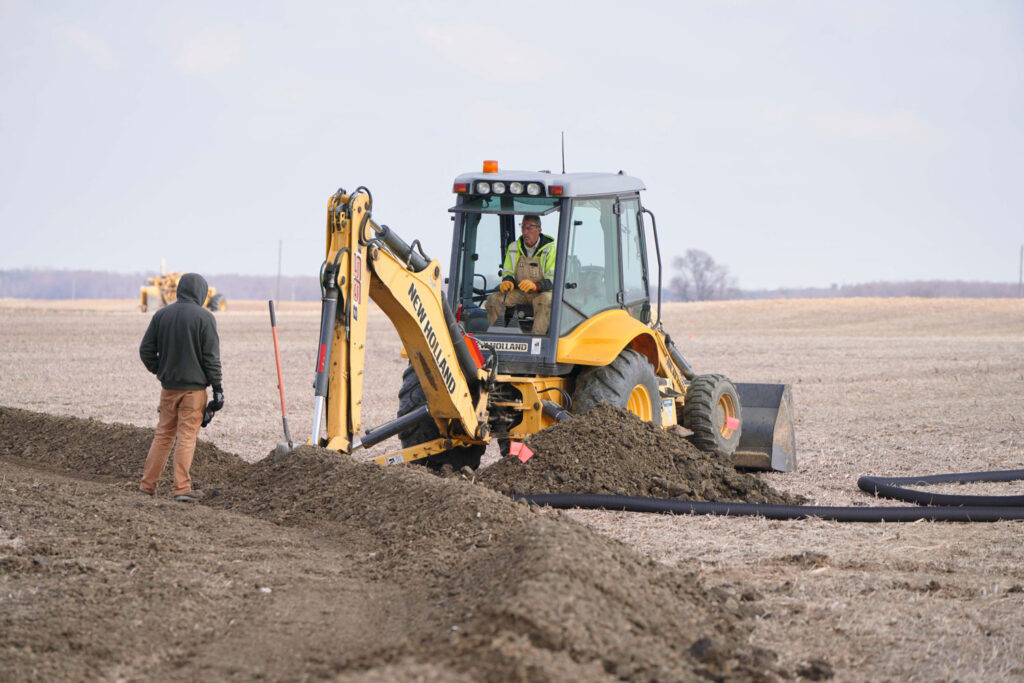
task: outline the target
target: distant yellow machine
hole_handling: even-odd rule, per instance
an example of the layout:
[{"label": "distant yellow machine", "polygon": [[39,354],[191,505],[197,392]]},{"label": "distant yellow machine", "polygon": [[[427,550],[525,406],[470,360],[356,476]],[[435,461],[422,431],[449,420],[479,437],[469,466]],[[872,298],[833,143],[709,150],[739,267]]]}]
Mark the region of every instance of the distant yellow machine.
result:
[{"label": "distant yellow machine", "polygon": [[[174,303],[176,299],[176,292],[179,280],[185,274],[181,272],[173,272],[147,278],[148,285],[140,287],[140,312],[147,312],[151,306],[155,309]],[[226,298],[221,294],[217,293],[215,288],[210,286],[204,306],[212,311],[221,311],[226,310]]]}]

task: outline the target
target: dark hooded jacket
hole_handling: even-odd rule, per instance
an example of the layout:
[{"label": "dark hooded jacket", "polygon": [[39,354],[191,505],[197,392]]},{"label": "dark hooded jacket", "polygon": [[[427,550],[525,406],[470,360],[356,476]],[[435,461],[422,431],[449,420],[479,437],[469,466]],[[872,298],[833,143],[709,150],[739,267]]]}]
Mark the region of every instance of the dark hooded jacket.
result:
[{"label": "dark hooded jacket", "polygon": [[222,379],[219,352],[219,338],[213,314],[203,307],[208,291],[208,284],[200,274],[187,273],[178,281],[176,302],[157,311],[153,316],[140,345],[140,358],[150,372],[156,374],[163,388],[171,390],[203,390],[208,384],[219,389]]}]

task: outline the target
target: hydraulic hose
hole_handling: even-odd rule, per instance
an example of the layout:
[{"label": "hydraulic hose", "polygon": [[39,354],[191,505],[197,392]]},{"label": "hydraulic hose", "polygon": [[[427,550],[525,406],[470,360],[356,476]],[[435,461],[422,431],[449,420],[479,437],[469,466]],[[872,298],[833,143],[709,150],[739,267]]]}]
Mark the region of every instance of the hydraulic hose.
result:
[{"label": "hydraulic hose", "polygon": [[513,499],[556,508],[572,508],[728,516],[761,516],[769,519],[784,520],[815,518],[839,522],[906,522],[921,521],[990,522],[1006,520],[1024,519],[1024,496],[954,496],[926,493],[900,488],[894,484],[910,483],[923,484],[961,482],[1002,482],[1024,480],[1024,469],[1011,471],[966,473],[894,478],[861,477],[858,484],[864,491],[881,496],[918,503],[920,507],[843,507],[757,504],[745,503],[689,501],[685,500],[594,494],[544,494],[514,495]]}]

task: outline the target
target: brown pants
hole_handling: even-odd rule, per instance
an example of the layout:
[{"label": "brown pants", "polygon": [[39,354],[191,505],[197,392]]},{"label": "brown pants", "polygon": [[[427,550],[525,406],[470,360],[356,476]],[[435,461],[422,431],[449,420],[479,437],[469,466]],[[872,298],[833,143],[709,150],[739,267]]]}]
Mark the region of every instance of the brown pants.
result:
[{"label": "brown pants", "polygon": [[533,308],[534,320],[531,332],[538,335],[546,334],[549,325],[552,301],[552,292],[538,292],[524,293],[517,288],[507,293],[497,292],[491,293],[485,303],[485,309],[488,315],[488,325],[492,327],[505,308],[520,304],[530,304]]},{"label": "brown pants", "polygon": [[148,493],[155,493],[158,479],[164,468],[177,437],[177,444],[174,455],[174,478],[173,495],[191,492],[190,468],[206,403],[206,390],[191,391],[162,389],[158,410],[159,418],[140,484],[140,489]]}]

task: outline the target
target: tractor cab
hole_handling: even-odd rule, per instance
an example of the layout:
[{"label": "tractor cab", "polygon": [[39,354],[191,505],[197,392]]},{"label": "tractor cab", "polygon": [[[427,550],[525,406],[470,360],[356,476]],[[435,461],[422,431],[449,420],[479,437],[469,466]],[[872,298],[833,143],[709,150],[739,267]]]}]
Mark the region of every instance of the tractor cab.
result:
[{"label": "tractor cab", "polygon": [[[640,191],[646,188],[639,179],[622,174],[499,171],[495,162],[485,162],[483,172],[462,174],[455,179],[454,234],[447,298],[466,330],[485,348],[498,355],[500,372],[564,375],[577,364],[559,348],[572,347],[574,335],[593,341],[593,333],[575,335],[589,320],[625,314],[646,326],[651,320],[651,288]],[[505,256],[521,237],[524,218],[530,223],[540,222],[542,234],[553,240],[554,268],[539,291],[523,296],[517,282],[511,291],[501,291],[500,284],[509,271]],[[550,305],[550,316],[545,330],[538,306]],[[532,264],[543,270],[550,256]],[[537,300],[547,295],[547,302]]]}]

